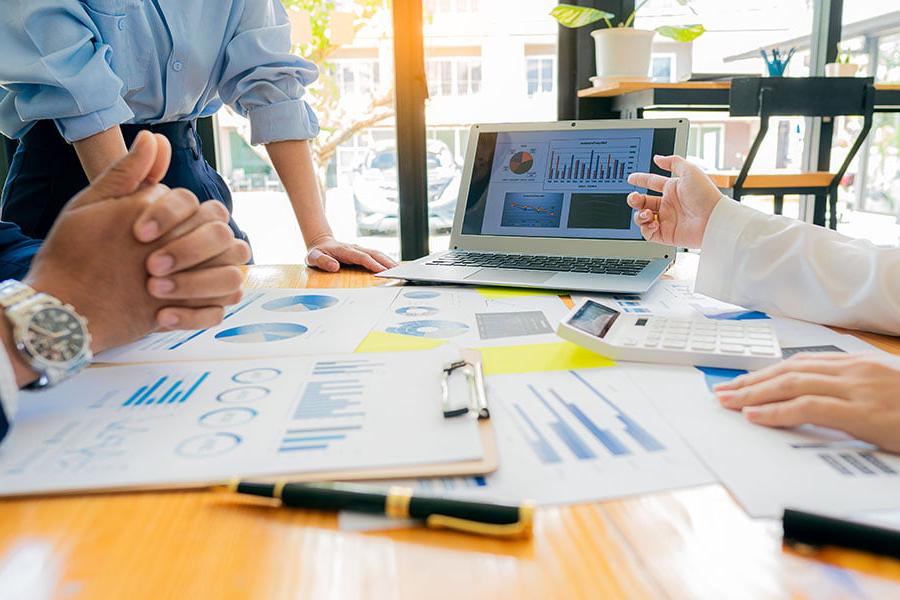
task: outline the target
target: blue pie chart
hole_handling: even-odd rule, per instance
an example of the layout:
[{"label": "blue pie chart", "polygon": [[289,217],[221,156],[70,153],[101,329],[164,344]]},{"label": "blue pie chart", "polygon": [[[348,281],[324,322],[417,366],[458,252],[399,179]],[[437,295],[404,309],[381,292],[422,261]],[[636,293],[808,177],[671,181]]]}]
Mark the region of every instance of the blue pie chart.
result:
[{"label": "blue pie chart", "polygon": [[438,308],[426,306],[409,306],[405,307],[402,307],[396,310],[395,313],[409,317],[422,317],[433,316],[439,312]]},{"label": "blue pie chart", "polygon": [[396,326],[386,328],[387,333],[429,338],[449,338],[464,334],[468,332],[469,328],[466,324],[452,321],[434,320],[420,320],[402,323]]},{"label": "blue pie chart", "polygon": [[439,297],[440,293],[438,292],[422,290],[423,291],[413,291],[407,292],[403,294],[405,298],[414,299],[431,299]]},{"label": "blue pie chart", "polygon": [[290,323],[258,323],[245,325],[223,330],[215,335],[215,339],[225,342],[250,344],[276,342],[283,341],[297,337],[307,332],[308,328],[302,325]]},{"label": "blue pie chart", "polygon": [[272,300],[262,305],[263,309],[276,312],[304,312],[321,310],[332,307],[339,303],[339,299],[332,296],[307,294],[309,295],[300,295],[288,296]]}]

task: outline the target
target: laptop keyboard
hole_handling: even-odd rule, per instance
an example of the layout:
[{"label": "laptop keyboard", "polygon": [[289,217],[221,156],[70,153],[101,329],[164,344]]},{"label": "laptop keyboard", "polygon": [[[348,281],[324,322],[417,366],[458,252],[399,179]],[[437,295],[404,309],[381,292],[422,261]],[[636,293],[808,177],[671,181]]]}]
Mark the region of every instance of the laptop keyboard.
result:
[{"label": "laptop keyboard", "polygon": [[620,258],[596,258],[484,253],[454,251],[441,255],[426,265],[476,267],[586,273],[626,276],[636,276],[649,264],[651,260]]}]

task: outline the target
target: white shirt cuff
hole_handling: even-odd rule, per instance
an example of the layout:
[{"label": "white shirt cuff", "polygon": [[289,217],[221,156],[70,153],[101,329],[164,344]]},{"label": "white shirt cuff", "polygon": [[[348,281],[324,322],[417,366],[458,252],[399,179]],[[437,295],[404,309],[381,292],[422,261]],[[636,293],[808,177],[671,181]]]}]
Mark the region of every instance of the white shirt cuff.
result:
[{"label": "white shirt cuff", "polygon": [[248,115],[251,126],[251,144],[267,144],[273,142],[289,140],[306,140],[316,137],[319,132],[319,122],[313,111],[304,100],[290,100],[273,104],[256,107],[249,111]]},{"label": "white shirt cuff", "polygon": [[2,405],[2,409],[8,423],[11,424],[18,407],[18,396],[19,392],[12,364],[4,348],[0,348],[0,405]]},{"label": "white shirt cuff", "polygon": [[699,266],[695,287],[696,292],[724,300],[732,296],[733,271],[740,237],[750,221],[757,217],[766,217],[761,213],[726,196],[722,197],[716,205],[708,221],[702,242]]}]

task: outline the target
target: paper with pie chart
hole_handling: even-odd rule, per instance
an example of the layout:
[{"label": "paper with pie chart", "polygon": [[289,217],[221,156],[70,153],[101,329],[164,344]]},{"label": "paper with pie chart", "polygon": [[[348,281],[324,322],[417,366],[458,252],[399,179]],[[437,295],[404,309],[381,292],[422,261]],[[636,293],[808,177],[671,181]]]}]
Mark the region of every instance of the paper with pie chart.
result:
[{"label": "paper with pie chart", "polygon": [[559,338],[554,333],[557,323],[569,310],[557,295],[495,296],[488,291],[471,288],[431,287],[426,288],[404,287],[378,324],[359,346],[357,352],[397,351],[430,349],[442,346],[471,347],[558,342]]},{"label": "paper with pie chart", "polygon": [[352,352],[367,334],[373,325],[390,306],[398,292],[397,288],[329,289],[261,289],[247,290],[241,302],[227,309],[224,321],[217,327],[196,331],[165,332],[152,334],[135,343],[97,355],[97,362],[114,363],[183,360],[203,360]]},{"label": "paper with pie chart", "polygon": [[76,378],[46,392],[23,393],[11,432],[0,447],[0,495],[188,485],[222,481],[240,477],[377,469],[478,460],[484,455],[476,421],[469,419],[444,419],[441,408],[441,368],[458,353],[439,351],[410,354],[329,355],[238,361],[158,363],[89,369]]}]

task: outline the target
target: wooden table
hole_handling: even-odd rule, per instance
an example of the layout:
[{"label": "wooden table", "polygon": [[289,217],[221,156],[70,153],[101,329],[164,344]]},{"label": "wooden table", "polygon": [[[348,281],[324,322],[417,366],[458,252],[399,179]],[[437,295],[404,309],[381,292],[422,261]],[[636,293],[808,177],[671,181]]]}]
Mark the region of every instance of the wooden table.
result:
[{"label": "wooden table", "polygon": [[[339,531],[334,514],[276,509],[269,503],[199,491],[106,495],[0,501],[0,598],[64,599],[273,598],[605,598],[763,598],[886,597],[900,593],[900,562],[837,549],[824,550],[814,559],[783,550],[777,523],[750,520],[720,485],[572,507],[540,509],[533,541],[502,541],[421,529],[364,534]],[[249,287],[358,287],[378,284],[373,277],[354,270],[328,275],[293,266],[257,266],[249,268]],[[900,354],[900,339],[862,334],[864,340]],[[675,276],[690,275],[695,265],[678,263]]]}]

